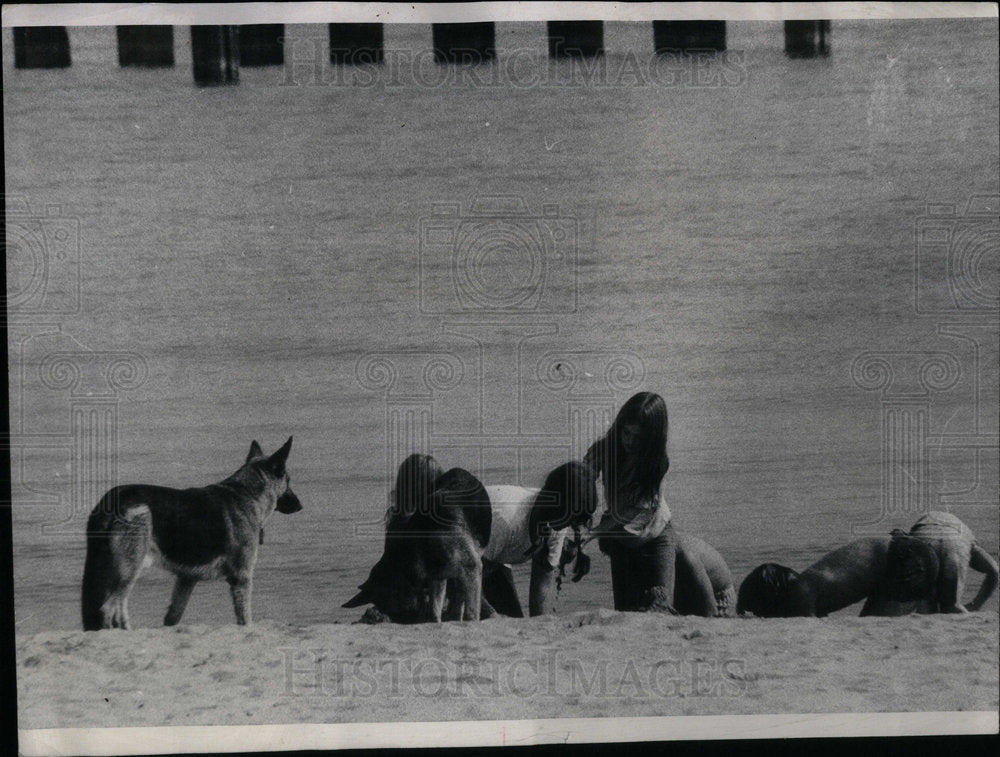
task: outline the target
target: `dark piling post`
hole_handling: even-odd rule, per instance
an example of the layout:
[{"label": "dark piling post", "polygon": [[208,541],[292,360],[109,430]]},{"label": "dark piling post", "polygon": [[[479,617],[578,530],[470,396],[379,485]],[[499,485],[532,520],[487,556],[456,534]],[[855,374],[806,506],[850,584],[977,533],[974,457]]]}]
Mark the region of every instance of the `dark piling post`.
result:
[{"label": "dark piling post", "polygon": [[191,42],[193,61],[193,72],[195,83],[200,86],[206,86],[226,84],[239,84],[239,28],[235,26],[191,26]]},{"label": "dark piling post", "polygon": [[379,23],[330,23],[329,28],[330,62],[339,65],[380,64],[384,61],[383,42],[383,25]]},{"label": "dark piling post", "polygon": [[693,21],[653,21],[654,45],[657,54],[670,51],[705,50],[726,51],[726,30],[725,21],[697,20]]},{"label": "dark piling post", "polygon": [[784,21],[785,47],[785,54],[791,58],[801,58],[824,57],[829,55],[830,21],[826,20],[818,21]]},{"label": "dark piling post", "polygon": [[495,24],[491,22],[478,22],[474,23],[451,23],[433,24],[432,40],[434,52],[434,60],[438,63],[452,63],[475,64],[493,60],[496,54],[495,43]]},{"label": "dark piling post", "polygon": [[65,27],[13,27],[15,69],[44,68],[63,68],[71,66],[68,35]]},{"label": "dark piling post", "polygon": [[280,66],[284,64],[284,24],[251,24],[239,26],[239,57],[240,65],[249,67],[275,65]]},{"label": "dark piling post", "polygon": [[173,38],[173,27],[168,25],[156,25],[152,26],[116,26],[119,64],[122,67],[171,67],[175,64]]},{"label": "dark piling post", "polygon": [[547,26],[549,53],[550,58],[579,57],[595,57],[603,54],[603,21],[548,21]]}]

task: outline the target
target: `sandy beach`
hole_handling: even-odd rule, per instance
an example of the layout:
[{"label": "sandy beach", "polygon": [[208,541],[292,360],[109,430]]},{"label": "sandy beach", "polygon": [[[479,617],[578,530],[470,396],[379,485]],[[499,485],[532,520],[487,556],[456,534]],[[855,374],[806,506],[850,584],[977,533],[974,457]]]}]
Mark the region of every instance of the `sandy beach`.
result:
[{"label": "sandy beach", "polygon": [[[857,606],[825,619],[702,619],[611,612],[610,561],[595,548],[588,578],[564,586],[553,617],[423,626],[353,625],[360,612],[343,608],[383,551],[383,521],[399,462],[418,449],[491,485],[539,486],[555,466],[583,456],[635,391],[657,391],[670,407],[667,500],[676,526],[716,547],[738,582],[764,561],[800,570],[853,539],[907,529],[930,508],[955,513],[994,558],[1000,551],[1000,458],[996,238],[1000,164],[997,19],[834,19],[830,55],[806,60],[785,55],[783,21],[727,20],[724,58],[658,56],[651,20],[607,22],[603,56],[590,63],[549,58],[546,20],[496,23],[497,61],[475,69],[434,63],[432,23],[384,22],[384,65],[346,68],[329,62],[331,16],[285,26],[286,66],[242,67],[239,86],[195,87],[189,17],[174,16],[176,65],[162,70],[119,66],[116,11],[98,26],[69,27],[70,69],[16,70],[10,30],[3,46],[6,214],[12,242],[8,244],[9,382],[14,605],[20,729],[254,726],[260,729],[352,728],[381,743],[420,743],[409,730],[367,723],[422,722],[436,744],[442,721],[471,723],[497,743],[512,743],[498,724],[560,718],[607,727],[612,717],[765,715],[796,718],[808,736],[813,712],[864,719],[885,736],[883,712],[905,713],[927,731],[962,730],[952,713],[970,711],[997,728],[998,598],[971,616],[857,617]],[[242,464],[253,439],[271,453],[294,434],[289,470],[303,511],[269,519],[254,576],[252,628],[238,628],[224,580],[196,589],[179,627],[161,627],[174,579],[157,568],[143,574],[129,600],[134,632],[78,630],[88,514],[112,485],[141,483],[182,489],[220,481]],[[79,754],[88,748],[76,741],[42,743],[34,753]],[[529,564],[514,567],[520,597],[528,598]],[[149,737],[114,734],[125,749]],[[566,731],[553,727],[537,740],[562,741]],[[728,737],[712,725],[695,738]],[[966,602],[982,579],[971,574]]]},{"label": "sandy beach", "polygon": [[437,626],[281,625],[266,620],[246,629],[234,625],[139,629],[131,632],[50,632],[17,639],[19,728],[86,727],[483,720],[625,716],[996,710],[998,706],[998,619],[996,613],[895,618],[774,619],[704,619],[597,611],[562,616]]}]

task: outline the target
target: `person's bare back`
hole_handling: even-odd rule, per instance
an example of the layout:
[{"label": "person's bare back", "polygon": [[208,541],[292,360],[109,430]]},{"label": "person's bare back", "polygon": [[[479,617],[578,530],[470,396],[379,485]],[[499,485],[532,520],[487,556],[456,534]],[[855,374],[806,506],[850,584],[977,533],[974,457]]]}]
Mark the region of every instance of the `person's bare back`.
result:
[{"label": "person's bare back", "polygon": [[675,586],[675,610],[682,615],[725,616],[734,614],[736,602],[736,593],[731,573],[725,561],[719,552],[700,538],[678,530]]},{"label": "person's bare back", "polygon": [[[892,536],[861,538],[830,552],[800,574],[781,565],[770,563],[759,566],[741,583],[737,606],[738,612],[748,612],[767,617],[824,616],[866,599],[860,615],[894,616],[912,613],[961,612],[978,610],[997,588],[998,570],[996,560],[975,543],[973,532],[953,514],[933,511],[918,520],[909,533],[895,531]],[[969,567],[986,575],[974,600],[964,607],[960,604]]]}]

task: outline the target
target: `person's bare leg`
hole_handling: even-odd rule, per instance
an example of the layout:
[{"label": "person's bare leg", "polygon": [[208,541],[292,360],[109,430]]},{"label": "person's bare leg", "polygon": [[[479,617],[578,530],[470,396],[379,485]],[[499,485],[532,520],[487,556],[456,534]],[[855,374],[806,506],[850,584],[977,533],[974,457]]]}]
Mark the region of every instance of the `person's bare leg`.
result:
[{"label": "person's bare leg", "polygon": [[674,599],[676,564],[676,532],[672,525],[668,524],[659,536],[641,547],[629,550],[635,594],[638,604],[635,609],[646,611],[653,610],[675,614]]},{"label": "person's bare leg", "polygon": [[962,614],[968,612],[961,603],[964,586],[965,574],[968,568],[968,563],[962,560],[956,552],[945,550],[941,557],[938,587],[938,597],[940,612]]},{"label": "person's bare leg", "polygon": [[[683,594],[684,599],[684,610],[677,606],[679,612],[706,617],[714,617],[718,610],[714,592],[710,578],[702,562],[695,556],[690,555],[686,550],[678,549],[677,553],[675,580],[678,584],[675,590],[675,598]],[[683,590],[680,585],[683,580]]]},{"label": "person's bare leg", "polygon": [[978,572],[986,575],[975,598],[965,607],[969,611],[978,611],[994,592],[997,588],[1000,574],[997,562],[987,552],[977,545],[973,545],[970,557],[969,567]]}]

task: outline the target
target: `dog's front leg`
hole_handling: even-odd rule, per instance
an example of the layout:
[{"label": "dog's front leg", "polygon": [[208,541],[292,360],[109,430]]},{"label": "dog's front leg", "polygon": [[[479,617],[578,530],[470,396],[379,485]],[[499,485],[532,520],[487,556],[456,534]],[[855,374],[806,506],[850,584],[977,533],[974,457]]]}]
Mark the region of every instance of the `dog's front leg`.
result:
[{"label": "dog's front leg", "polygon": [[463,620],[480,621],[482,598],[482,566],[480,561],[476,561],[473,567],[465,574],[463,583],[464,607]]},{"label": "dog's front leg", "polygon": [[447,590],[447,580],[440,580],[431,582],[432,607],[434,618],[437,623],[441,623],[443,611]]},{"label": "dog's front leg", "polygon": [[197,582],[197,579],[182,575],[178,575],[176,579],[171,601],[166,615],[164,619],[164,625],[169,626],[175,625],[180,621],[192,592]]},{"label": "dog's front leg", "polygon": [[452,578],[447,580],[446,590],[445,609],[441,617],[445,622],[457,620],[462,620],[463,608],[462,599],[462,591],[461,586],[458,580]]},{"label": "dog's front leg", "polygon": [[239,552],[223,565],[223,572],[229,584],[235,612],[237,625],[248,625],[251,621],[251,599],[253,570],[256,559],[256,538],[249,541],[250,549]]},{"label": "dog's front leg", "polygon": [[229,565],[224,568],[224,573],[229,584],[235,612],[237,625],[246,625],[250,623],[251,616],[252,566],[243,565]]},{"label": "dog's front leg", "polygon": [[252,581],[249,575],[238,576],[229,579],[230,590],[233,601],[237,625],[249,625],[251,617],[251,601]]}]

